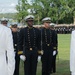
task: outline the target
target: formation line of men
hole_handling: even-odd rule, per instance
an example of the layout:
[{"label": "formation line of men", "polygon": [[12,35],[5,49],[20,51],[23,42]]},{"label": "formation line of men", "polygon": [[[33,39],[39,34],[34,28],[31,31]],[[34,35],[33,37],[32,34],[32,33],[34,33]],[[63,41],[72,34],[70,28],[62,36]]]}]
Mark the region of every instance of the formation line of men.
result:
[{"label": "formation line of men", "polygon": [[0,75],[19,75],[19,67],[20,59],[24,61],[24,75],[36,75],[37,67],[38,60],[38,56],[42,56],[41,57],[42,66],[41,64],[42,70],[42,75],[51,75],[51,73],[55,73],[56,71],[56,56],[58,52],[57,50],[58,44],[57,37],[57,33],[54,31],[53,26],[52,27],[49,25],[52,25],[51,22],[51,18],[49,17],[44,18],[42,21],[43,25],[44,23],[44,28],[40,28],[40,29],[33,27],[34,21],[35,19],[33,15],[29,15],[24,18],[26,19],[24,19],[27,25],[27,27],[20,29],[20,30],[18,33],[17,24],[13,24],[11,25],[11,29],[6,26],[8,21],[6,19],[2,19],[1,21],[0,28],[0,61],[1,59],[0,66]]},{"label": "formation line of men", "polygon": [[[38,55],[41,55],[42,69],[42,75],[50,75],[52,71],[52,65],[53,55],[54,57],[57,53],[57,35],[55,31],[50,29],[50,27],[51,19],[48,17],[44,18],[42,21],[44,25],[44,28],[41,28],[40,30],[36,28],[33,27],[34,21],[34,17],[33,15],[29,15],[25,17],[25,20],[27,24],[27,27],[24,28],[20,30],[18,42],[18,50],[19,50],[18,54],[20,54],[20,58],[24,61],[24,71],[25,73],[23,74],[28,75],[36,75],[37,65],[37,61]],[[54,71],[55,73],[55,70]]]}]

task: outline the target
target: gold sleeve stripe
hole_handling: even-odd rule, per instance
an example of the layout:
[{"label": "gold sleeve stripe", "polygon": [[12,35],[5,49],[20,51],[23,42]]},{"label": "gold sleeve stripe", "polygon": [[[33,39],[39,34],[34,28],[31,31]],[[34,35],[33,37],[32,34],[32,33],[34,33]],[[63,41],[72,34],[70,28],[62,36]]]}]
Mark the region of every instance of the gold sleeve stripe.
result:
[{"label": "gold sleeve stripe", "polygon": [[38,51],[38,53],[41,53],[41,51]]},{"label": "gold sleeve stripe", "polygon": [[18,54],[23,54],[23,51],[19,51]]}]

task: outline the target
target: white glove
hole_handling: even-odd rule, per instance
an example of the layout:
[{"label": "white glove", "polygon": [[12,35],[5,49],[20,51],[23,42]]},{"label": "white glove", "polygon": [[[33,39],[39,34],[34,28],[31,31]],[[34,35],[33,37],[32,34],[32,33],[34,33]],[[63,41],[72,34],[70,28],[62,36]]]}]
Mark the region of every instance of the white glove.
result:
[{"label": "white glove", "polygon": [[57,55],[56,54],[56,51],[53,51],[53,56]]},{"label": "white glove", "polygon": [[25,55],[20,55],[20,59],[24,61],[26,60],[26,59]]},{"label": "white glove", "polygon": [[38,62],[40,62],[41,58],[41,56],[38,56]]}]

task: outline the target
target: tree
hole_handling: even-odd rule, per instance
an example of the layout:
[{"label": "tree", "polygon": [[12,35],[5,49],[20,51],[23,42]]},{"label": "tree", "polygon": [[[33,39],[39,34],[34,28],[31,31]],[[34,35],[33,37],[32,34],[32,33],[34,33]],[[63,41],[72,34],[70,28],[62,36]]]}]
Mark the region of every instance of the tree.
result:
[{"label": "tree", "polygon": [[75,4],[75,0],[30,0],[32,1],[30,5],[27,1],[28,0],[18,0],[18,6],[17,4],[16,8],[18,12],[17,15],[17,19],[20,20],[24,19],[25,16],[29,14],[33,14],[35,17],[36,23],[40,24],[42,19],[45,17],[51,17],[52,21],[53,22],[58,23],[56,24],[61,23],[72,23],[73,22],[73,18],[75,15],[75,6],[74,8]]},{"label": "tree", "polygon": [[[60,20],[65,16],[65,12],[62,12],[66,9],[63,8],[63,6],[65,2],[64,0],[34,0],[33,5],[32,3],[33,6],[32,7],[33,11],[35,11],[34,15],[35,14],[37,18],[39,15],[41,21],[44,17],[49,17],[47,16],[51,17],[52,21],[58,23],[59,19]],[[36,15],[36,14],[37,14],[38,15]]]},{"label": "tree", "polygon": [[27,0],[18,0],[18,5],[16,6],[17,12],[18,10],[17,14],[17,18],[19,21],[23,20],[26,15],[28,15],[28,11],[29,3],[28,4]]}]

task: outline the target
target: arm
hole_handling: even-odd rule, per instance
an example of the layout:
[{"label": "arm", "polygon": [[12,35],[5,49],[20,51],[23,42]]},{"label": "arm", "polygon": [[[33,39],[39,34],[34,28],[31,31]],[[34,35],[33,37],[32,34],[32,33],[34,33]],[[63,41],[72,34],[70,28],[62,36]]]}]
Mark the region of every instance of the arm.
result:
[{"label": "arm", "polygon": [[42,29],[37,32],[39,32],[38,35],[38,53],[39,55],[43,55],[42,44]]},{"label": "arm", "polygon": [[17,45],[18,49],[18,54],[21,55],[23,54],[23,29],[21,29],[18,35],[18,41]]},{"label": "arm", "polygon": [[15,57],[13,44],[12,34],[10,29],[9,28],[6,34],[6,48],[7,52],[8,64],[8,75],[13,75],[15,67]]},{"label": "arm", "polygon": [[75,72],[75,31],[72,31],[71,37],[70,50],[70,70],[71,72]]},{"label": "arm", "polygon": [[26,58],[23,51],[23,42],[25,38],[24,37],[24,29],[20,30],[20,31],[18,35],[18,55],[20,55],[20,59],[24,61],[26,60]]},{"label": "arm", "polygon": [[58,49],[58,37],[56,31],[53,30],[53,51],[55,55],[58,54],[57,47]]}]

